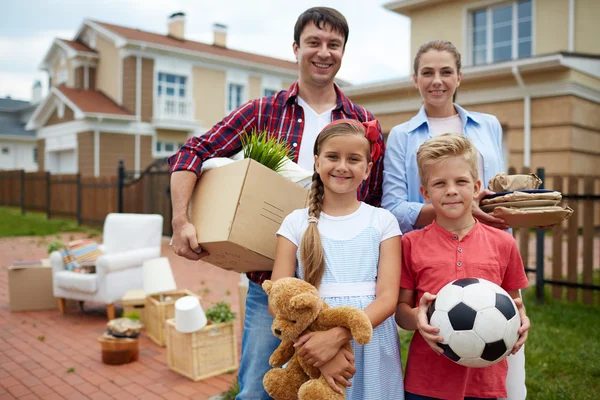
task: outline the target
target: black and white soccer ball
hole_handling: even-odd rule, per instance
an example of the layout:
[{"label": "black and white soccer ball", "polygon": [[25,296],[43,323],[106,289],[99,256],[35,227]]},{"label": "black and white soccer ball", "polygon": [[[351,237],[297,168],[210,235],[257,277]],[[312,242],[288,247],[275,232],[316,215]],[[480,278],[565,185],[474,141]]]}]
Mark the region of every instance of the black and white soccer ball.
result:
[{"label": "black and white soccer ball", "polygon": [[439,335],[443,337],[443,342],[438,344],[444,351],[444,355],[451,360],[463,366],[479,368],[494,364],[505,358],[511,351],[518,338],[518,330],[521,324],[520,318],[516,305],[508,293],[496,284],[481,278],[464,278],[448,283],[439,291],[436,298],[430,305],[427,313],[430,325],[440,328]]}]

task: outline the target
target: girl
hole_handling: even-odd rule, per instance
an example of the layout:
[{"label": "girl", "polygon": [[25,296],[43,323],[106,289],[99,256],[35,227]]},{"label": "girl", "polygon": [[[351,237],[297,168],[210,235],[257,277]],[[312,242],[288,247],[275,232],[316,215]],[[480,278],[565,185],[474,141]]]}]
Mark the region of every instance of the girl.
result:
[{"label": "girl", "polygon": [[[417,150],[429,138],[448,132],[459,132],[471,140],[477,149],[478,167],[478,174],[484,188],[493,176],[505,170],[502,152],[502,129],[496,117],[488,114],[467,111],[453,102],[457,89],[462,81],[461,56],[453,44],[447,41],[438,40],[425,43],[418,49],[413,66],[413,81],[423,100],[423,105],[418,114],[408,121],[393,128],[388,138],[384,166],[383,193],[382,206],[392,212],[398,219],[402,232],[406,234],[416,228],[428,225],[435,219],[435,213],[431,204],[426,204],[419,190],[421,183],[418,172],[416,158]],[[508,399],[519,400],[526,398],[524,359],[523,347],[517,354],[508,358],[509,368],[507,379]],[[479,195],[473,198],[472,213],[475,218],[482,223],[504,230],[509,229],[503,220],[493,217],[481,211],[478,205],[482,197],[492,192],[488,190],[480,190]]]},{"label": "girl", "polygon": [[378,134],[376,121],[362,123],[352,120],[338,120],[327,125],[318,136],[314,148],[315,169],[308,208],[297,210],[285,218],[278,232],[276,256],[272,280],[296,275],[317,287],[325,301],[332,306],[349,305],[365,310],[374,328],[372,341],[364,346],[353,344],[354,356],[346,354],[339,348],[350,340],[349,330],[342,328],[335,328],[325,332],[312,332],[302,337],[295,346],[301,347],[299,354],[306,362],[319,368],[334,390],[341,392],[337,385],[348,386],[346,399],[403,399],[403,391],[399,341],[396,324],[392,316],[397,303],[400,274],[401,247],[398,223],[390,212],[366,204],[357,200],[357,191],[369,175],[373,162],[377,161],[382,150],[376,140]]}]

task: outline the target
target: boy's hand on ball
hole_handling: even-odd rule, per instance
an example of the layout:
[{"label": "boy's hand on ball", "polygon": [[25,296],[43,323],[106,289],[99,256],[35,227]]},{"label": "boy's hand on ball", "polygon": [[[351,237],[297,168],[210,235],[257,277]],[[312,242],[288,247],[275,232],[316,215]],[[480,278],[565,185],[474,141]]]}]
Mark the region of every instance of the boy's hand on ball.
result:
[{"label": "boy's hand on ball", "polygon": [[421,335],[434,352],[441,355],[445,352],[436,344],[443,342],[443,337],[439,336],[439,328],[430,325],[428,321],[427,312],[430,303],[437,297],[425,291],[419,302],[417,309],[417,327]]},{"label": "boy's hand on ball", "polygon": [[521,322],[521,325],[518,331],[519,338],[515,344],[511,353],[513,355],[517,353],[526,341],[528,337],[528,331],[530,327],[530,321],[526,314],[524,306],[521,297],[513,299],[518,310]]}]

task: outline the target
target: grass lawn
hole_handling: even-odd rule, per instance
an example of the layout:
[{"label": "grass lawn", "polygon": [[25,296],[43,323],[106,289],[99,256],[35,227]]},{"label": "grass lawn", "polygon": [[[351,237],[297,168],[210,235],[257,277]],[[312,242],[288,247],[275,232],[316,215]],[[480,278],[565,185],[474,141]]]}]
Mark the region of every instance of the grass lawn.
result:
[{"label": "grass lawn", "polygon": [[93,228],[77,225],[77,221],[64,219],[47,219],[46,213],[28,212],[23,216],[20,208],[12,207],[0,207],[0,221],[3,221],[0,225],[0,237],[25,236],[44,236],[51,235],[63,232],[88,232],[92,235],[96,235],[99,231]]},{"label": "grass lawn", "polygon": [[[535,288],[533,287],[524,292],[524,300],[532,325],[526,345],[526,381],[529,399],[600,399],[600,305],[586,305],[551,299],[548,288],[544,304],[538,305],[535,296]],[[400,337],[402,348],[402,357],[404,366],[412,333],[400,330]]]}]

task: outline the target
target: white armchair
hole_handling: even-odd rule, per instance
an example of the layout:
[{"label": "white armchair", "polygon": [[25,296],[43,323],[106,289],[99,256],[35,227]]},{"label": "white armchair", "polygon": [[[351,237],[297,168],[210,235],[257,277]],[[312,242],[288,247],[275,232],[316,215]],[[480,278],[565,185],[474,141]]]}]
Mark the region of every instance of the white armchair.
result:
[{"label": "white armchair", "polygon": [[110,213],[105,220],[103,234],[102,255],[96,259],[96,272],[92,274],[79,273],[66,270],[62,255],[57,250],[50,255],[53,277],[53,289],[54,295],[58,300],[59,312],[65,313],[65,299],[95,302],[106,304],[108,318],[112,320],[115,316],[114,303],[119,300],[129,289],[141,289],[143,285],[142,263],[146,260],[160,257],[163,222],[163,216],[156,214],[126,214]]}]

